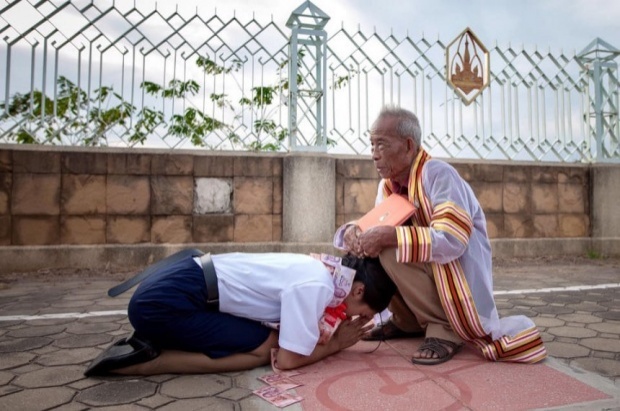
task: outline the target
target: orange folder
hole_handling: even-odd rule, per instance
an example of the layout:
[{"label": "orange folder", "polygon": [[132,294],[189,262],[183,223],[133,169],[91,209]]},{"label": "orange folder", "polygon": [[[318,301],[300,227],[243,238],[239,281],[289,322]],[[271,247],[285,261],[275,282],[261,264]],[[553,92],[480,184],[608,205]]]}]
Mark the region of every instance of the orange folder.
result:
[{"label": "orange folder", "polygon": [[372,227],[382,225],[393,226],[395,227],[400,225],[413,215],[416,209],[413,204],[408,201],[405,197],[397,194],[392,194],[383,201],[358,220],[357,224],[363,232]]}]

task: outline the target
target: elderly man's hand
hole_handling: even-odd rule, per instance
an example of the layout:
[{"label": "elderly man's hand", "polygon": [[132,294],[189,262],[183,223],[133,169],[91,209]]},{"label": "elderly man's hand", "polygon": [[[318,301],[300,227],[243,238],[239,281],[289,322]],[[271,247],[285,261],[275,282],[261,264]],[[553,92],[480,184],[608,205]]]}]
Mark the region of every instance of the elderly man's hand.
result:
[{"label": "elderly man's hand", "polygon": [[346,249],[352,254],[358,257],[363,257],[363,253],[359,239],[362,233],[360,228],[356,225],[351,225],[345,230],[344,239],[344,244]]},{"label": "elderly man's hand", "polygon": [[375,226],[362,233],[359,239],[363,256],[376,257],[380,254],[383,249],[387,248],[396,247],[398,243],[397,241],[397,237],[395,228],[390,226]]}]

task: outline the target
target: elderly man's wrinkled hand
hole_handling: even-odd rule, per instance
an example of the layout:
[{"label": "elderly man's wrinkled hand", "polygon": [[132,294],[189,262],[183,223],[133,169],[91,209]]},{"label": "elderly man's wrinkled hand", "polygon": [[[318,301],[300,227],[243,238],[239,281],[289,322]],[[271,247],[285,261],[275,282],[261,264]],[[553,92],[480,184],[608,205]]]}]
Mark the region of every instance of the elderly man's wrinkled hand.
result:
[{"label": "elderly man's wrinkled hand", "polygon": [[395,247],[397,243],[396,231],[394,227],[390,226],[377,226],[369,229],[362,234],[359,238],[363,256],[368,257],[378,257],[382,250],[389,247]]},{"label": "elderly man's wrinkled hand", "polygon": [[360,240],[359,240],[362,233],[361,229],[356,225],[351,225],[345,230],[344,239],[344,243],[345,247],[349,252],[357,257],[363,257],[363,249],[362,251]]}]

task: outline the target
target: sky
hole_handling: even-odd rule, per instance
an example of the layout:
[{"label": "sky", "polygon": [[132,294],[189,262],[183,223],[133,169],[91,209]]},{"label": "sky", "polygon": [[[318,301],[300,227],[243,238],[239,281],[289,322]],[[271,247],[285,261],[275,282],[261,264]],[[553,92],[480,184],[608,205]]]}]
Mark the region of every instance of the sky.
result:
[{"label": "sky", "polygon": [[[332,18],[326,28],[328,33],[336,31],[343,24],[348,28],[355,28],[359,25],[365,32],[374,28],[380,33],[389,33],[391,29],[398,36],[408,33],[415,38],[423,33],[425,37],[450,42],[468,26],[484,44],[519,47],[559,50],[569,53],[574,51],[579,52],[598,36],[620,50],[620,1],[616,0],[393,0],[314,0],[313,3]],[[286,22],[291,12],[304,2],[299,0],[228,0],[224,1],[204,0],[184,0],[179,2],[178,9],[198,9],[200,13],[215,9],[224,16],[235,13],[239,18],[254,15],[261,20],[272,15],[275,22]],[[158,0],[158,8],[170,8],[177,4],[175,0]],[[155,0],[136,0],[141,3],[155,3]]]}]

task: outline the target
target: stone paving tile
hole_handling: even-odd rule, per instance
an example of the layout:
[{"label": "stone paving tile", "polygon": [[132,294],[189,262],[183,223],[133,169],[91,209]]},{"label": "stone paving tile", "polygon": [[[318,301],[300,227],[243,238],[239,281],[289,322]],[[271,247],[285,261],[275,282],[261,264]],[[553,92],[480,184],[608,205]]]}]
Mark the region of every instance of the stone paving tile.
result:
[{"label": "stone paving tile", "polygon": [[567,314],[572,313],[575,311],[573,309],[566,306],[560,305],[546,305],[548,306],[533,307],[533,311],[534,311],[541,314],[552,314],[556,315],[561,314]]},{"label": "stone paving tile", "polygon": [[518,299],[510,300],[511,305],[530,307],[542,306],[546,306],[547,302],[541,299],[535,298],[521,298],[523,299]]},{"label": "stone paving tile", "polygon": [[[45,319],[0,322],[0,410],[56,409],[63,410],[184,410],[198,409],[221,410],[274,410],[268,403],[250,393],[264,384],[256,378],[271,371],[265,367],[245,372],[191,376],[165,375],[142,378],[121,377],[105,379],[85,378],[82,374],[87,364],[112,341],[128,334],[132,329],[125,315],[76,319]],[[500,315],[523,314],[530,316],[540,329],[550,355],[561,361],[611,379],[620,388],[620,293],[617,288],[582,291],[564,291],[557,293],[527,293],[498,295],[496,299]],[[94,280],[25,283],[21,286],[0,290],[0,315],[29,314],[39,311],[54,313],[65,312],[125,310],[131,293],[124,294],[122,298],[112,299],[105,295],[106,290],[117,282]],[[589,272],[585,268],[549,267],[549,271],[536,276],[528,275],[519,262],[511,274],[496,276],[496,290],[562,287],[570,285],[620,282],[620,264],[604,271],[595,266]],[[286,408],[290,411],[302,408],[297,404]],[[15,307],[32,312],[14,312]]]},{"label": "stone paving tile", "polygon": [[177,378],[177,376],[172,374],[164,374],[160,375],[156,375],[143,377],[146,379],[153,382],[160,383],[171,380],[172,379]]},{"label": "stone paving tile", "polygon": [[11,371],[16,375],[20,375],[36,371],[42,369],[43,367],[35,363],[30,363],[16,368],[13,368]]},{"label": "stone paving tile", "polygon": [[221,398],[234,401],[238,401],[251,395],[252,395],[252,391],[242,388],[233,387],[233,388],[227,390],[217,395],[220,399]]},{"label": "stone paving tile", "polygon": [[615,311],[603,312],[594,313],[595,316],[608,320],[620,321],[620,309],[619,311]]},{"label": "stone paving tile", "polygon": [[596,350],[600,351],[604,351],[618,353],[620,352],[620,339],[616,338],[612,339],[610,338],[586,338],[581,340],[580,345]]},{"label": "stone paving tile", "polygon": [[44,409],[48,409],[69,403],[75,394],[75,391],[65,387],[56,387],[52,388],[42,388],[19,391],[0,397],[0,409],[5,410],[34,411],[39,411]]},{"label": "stone paving tile", "polygon": [[64,404],[58,407],[54,408],[53,408],[49,411],[84,411],[88,409],[88,407],[82,404],[76,403],[77,402],[73,402],[68,404]]},{"label": "stone paving tile", "polygon": [[614,300],[610,301],[604,301],[600,303],[600,305],[612,309],[619,309],[620,311],[620,295],[616,294],[616,298]]},{"label": "stone paving tile", "polygon": [[157,409],[164,405],[168,404],[174,401],[176,399],[165,396],[158,394],[156,394],[141,400],[137,402],[137,405],[143,406],[152,409]]},{"label": "stone paving tile", "polygon": [[[235,410],[235,404],[236,403],[222,399],[205,397],[207,398],[193,399],[185,400],[181,402],[173,402],[157,409],[159,411],[177,411],[198,410],[221,411],[230,411]],[[252,407],[244,408],[241,409],[254,410],[258,410],[261,408]],[[258,399],[262,402],[265,402],[261,399]]]},{"label": "stone paving tile", "polygon": [[231,378],[215,374],[209,375],[191,375],[181,376],[161,384],[160,394],[175,398],[191,398],[202,397],[206,395],[213,396],[231,388],[232,384]]},{"label": "stone paving tile", "polygon": [[119,405],[104,407],[96,407],[95,409],[98,411],[146,411],[150,409],[136,404],[125,404],[123,405]]},{"label": "stone paving tile", "polygon": [[130,380],[124,380],[108,381],[102,384],[80,391],[74,400],[91,406],[116,406],[136,402],[155,394],[157,390],[157,384],[140,379],[132,379]]},{"label": "stone paving tile", "polygon": [[7,371],[0,371],[0,386],[8,384],[14,377],[14,374],[11,373]]},{"label": "stone paving tile", "polygon": [[607,377],[616,379],[620,377],[620,361],[616,360],[611,360],[601,361],[595,358],[580,358],[575,360],[575,363],[585,369],[592,370],[602,375]]},{"label": "stone paving tile", "polygon": [[54,345],[60,348],[80,348],[109,343],[112,341],[112,337],[106,334],[89,334],[87,335],[71,335],[67,337],[55,341]]},{"label": "stone paving tile", "polygon": [[580,357],[587,357],[591,351],[587,348],[573,343],[566,343],[560,342],[550,341],[545,344],[547,348],[549,355],[553,357],[559,358],[570,359]]},{"label": "stone paving tile", "polygon": [[40,326],[33,326],[27,327],[26,325],[23,329],[9,331],[7,335],[11,337],[22,338],[34,337],[51,336],[64,332],[67,327],[63,325],[42,325]]},{"label": "stone paving tile", "polygon": [[561,337],[572,337],[577,339],[582,338],[595,336],[597,334],[596,331],[587,329],[568,326],[561,327],[553,327],[547,330],[547,332],[556,336]]},{"label": "stone paving tile", "polygon": [[572,314],[563,315],[558,315],[559,319],[569,322],[574,322],[587,324],[594,323],[598,323],[602,322],[602,319],[592,315],[577,313]]},{"label": "stone paving tile", "polygon": [[79,322],[75,322],[66,328],[67,333],[80,335],[85,334],[93,334],[108,333],[111,331],[115,331],[120,329],[122,327],[120,325],[108,322],[94,323]]},{"label": "stone paving tile", "polygon": [[68,385],[68,387],[75,389],[79,391],[98,385],[102,383],[100,380],[89,378],[84,378],[84,379],[77,381],[74,382]]},{"label": "stone paving tile", "polygon": [[27,388],[57,387],[75,382],[84,378],[83,374],[84,370],[83,367],[73,365],[71,366],[65,366],[45,367],[40,369],[25,373],[17,377],[12,383],[14,385]]},{"label": "stone paving tile", "polygon": [[[32,350],[32,352],[38,355],[45,355],[59,351],[61,349],[52,345],[48,345],[43,347]],[[55,336],[49,336],[52,338]]]},{"label": "stone paving tile", "polygon": [[36,337],[34,338],[28,338],[8,339],[4,341],[0,341],[0,353],[15,352],[24,352],[28,351],[48,345],[53,343],[53,339],[46,337]]},{"label": "stone paving tile", "polygon": [[[0,386],[0,397],[5,396],[5,395],[19,391],[21,391],[20,389],[14,386],[8,385],[2,385],[4,386]],[[2,404],[1,400],[0,402],[0,406]]]},{"label": "stone paving tile", "polygon": [[0,353],[0,370],[15,368],[29,363],[37,356],[35,354],[27,352],[13,352],[9,353]]},{"label": "stone paving tile", "polygon": [[616,334],[620,333],[620,322],[612,321],[607,322],[594,324],[588,324],[587,327],[596,331],[598,331],[604,333],[609,333]]},{"label": "stone paving tile", "polygon": [[84,348],[78,348],[58,350],[52,353],[41,355],[37,358],[36,363],[45,366],[67,365],[82,364],[89,362],[98,355],[100,351],[91,347]]},{"label": "stone paving tile", "polygon": [[541,315],[534,318],[533,319],[537,326],[542,327],[557,327],[562,326],[566,323],[565,322],[561,320],[554,317],[546,317]]},{"label": "stone paving tile", "polygon": [[28,326],[36,327],[41,326],[64,325],[75,323],[75,319],[70,318],[66,319],[60,318],[50,318],[52,319],[46,318],[48,319],[36,319],[27,321]]},{"label": "stone paving tile", "polygon": [[558,294],[554,293],[552,294],[547,294],[541,297],[541,302],[556,303],[567,305],[573,305],[582,301],[578,295],[562,294]]}]

